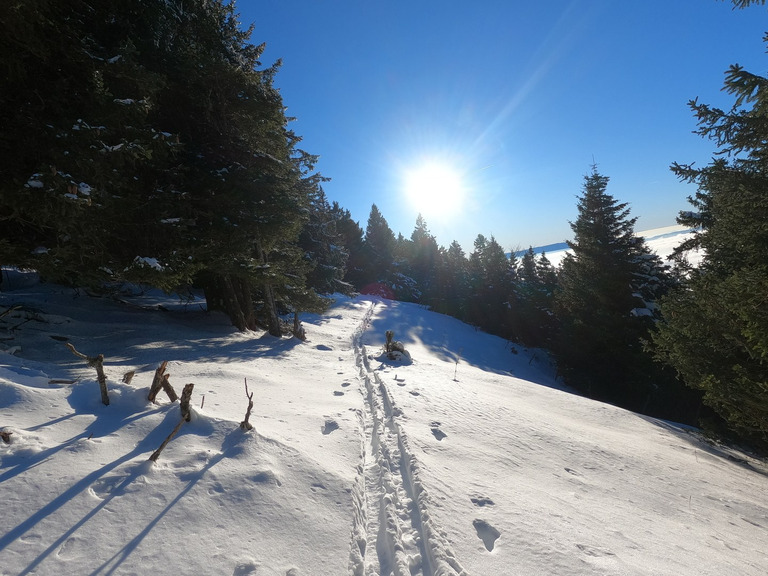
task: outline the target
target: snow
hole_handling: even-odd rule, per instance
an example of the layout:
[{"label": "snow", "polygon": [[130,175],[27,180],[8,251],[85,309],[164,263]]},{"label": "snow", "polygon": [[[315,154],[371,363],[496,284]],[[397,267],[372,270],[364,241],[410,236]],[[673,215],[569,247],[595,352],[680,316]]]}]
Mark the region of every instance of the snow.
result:
[{"label": "snow", "polygon": [[[674,225],[665,227],[638,232],[637,236],[643,237],[650,249],[654,252],[664,261],[671,255],[676,247],[692,235],[691,229],[680,225]],[[551,264],[556,267],[560,265],[566,254],[570,251],[565,243],[561,245],[551,245],[551,251],[547,251],[546,255]],[[687,256],[689,263],[693,265],[699,264],[703,258],[703,254],[699,252],[689,252]],[[535,253],[539,253],[539,248]]]},{"label": "snow", "polygon": [[[731,448],[709,443],[694,431],[580,397],[563,388],[543,351],[524,349],[417,306],[368,296],[338,297],[328,313],[301,317],[309,339],[274,338],[260,332],[236,333],[221,314],[205,312],[200,305],[152,293],[146,298],[97,299],[59,286],[36,284],[21,272],[4,270],[0,311],[0,367],[0,431],[10,433],[9,443],[0,442],[0,574],[208,574],[304,576],[396,574],[429,575],[764,575],[767,571],[768,467],[764,461]],[[154,463],[147,460],[180,421],[180,409],[161,392],[156,405],[145,399],[156,368],[164,361],[176,392],[193,382],[192,415]],[[87,355],[103,354],[110,396],[109,407],[101,404],[95,370],[69,351],[65,342]],[[387,329],[406,346],[411,361],[390,360],[382,353]],[[252,431],[240,429],[247,405],[245,381],[253,394]],[[128,370],[137,371],[129,385],[120,380]]]},{"label": "snow", "polygon": [[144,257],[136,256],[134,260],[135,263],[140,266],[146,266],[154,269],[160,271],[164,269],[157,259],[152,257]]}]

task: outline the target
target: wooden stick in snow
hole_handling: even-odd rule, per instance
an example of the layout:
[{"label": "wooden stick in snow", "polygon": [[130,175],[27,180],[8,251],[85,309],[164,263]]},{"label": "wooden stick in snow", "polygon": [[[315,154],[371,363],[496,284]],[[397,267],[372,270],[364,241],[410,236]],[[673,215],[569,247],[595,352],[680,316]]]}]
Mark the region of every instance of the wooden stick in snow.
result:
[{"label": "wooden stick in snow", "polygon": [[109,405],[109,400],[105,374],[103,368],[103,363],[104,357],[102,353],[94,357],[90,357],[77,351],[73,345],[69,342],[65,344],[76,356],[86,360],[87,364],[96,369],[98,382],[100,387],[102,403],[105,405]]},{"label": "wooden stick in snow", "polygon": [[156,369],[154,377],[150,389],[148,396],[148,400],[151,402],[155,402],[155,399],[162,386],[163,378],[165,370],[167,365],[167,361],[163,361],[161,365]]},{"label": "wooden stick in snow", "polygon": [[178,400],[178,396],[169,381],[169,374],[164,374],[162,380],[161,385],[163,390],[168,396],[171,402]]},{"label": "wooden stick in snow", "polygon": [[253,406],[253,392],[248,393],[247,383],[247,379],[244,379],[245,383],[245,392],[247,397],[249,401],[247,410],[245,415],[245,419],[240,424],[240,428],[246,430],[252,430],[253,426],[249,422],[249,420]]},{"label": "wooden stick in snow", "polygon": [[148,458],[155,463],[159,457],[161,452],[178,432],[183,424],[190,421],[191,417],[190,406],[190,401],[194,385],[193,383],[189,383],[184,388],[182,393],[180,405],[181,411],[181,418],[179,422],[157,450]]}]

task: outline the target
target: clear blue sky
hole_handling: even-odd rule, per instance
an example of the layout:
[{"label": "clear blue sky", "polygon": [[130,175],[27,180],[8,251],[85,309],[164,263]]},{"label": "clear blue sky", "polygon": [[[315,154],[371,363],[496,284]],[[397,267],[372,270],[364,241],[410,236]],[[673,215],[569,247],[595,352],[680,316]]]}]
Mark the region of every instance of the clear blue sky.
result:
[{"label": "clear blue sky", "polygon": [[375,202],[395,233],[411,236],[419,210],[407,196],[407,175],[428,161],[449,164],[461,179],[464,201],[450,214],[422,209],[429,228],[442,246],[458,240],[469,253],[476,235],[495,236],[505,249],[558,243],[572,236],[568,222],[576,218],[576,198],[593,161],[610,180],[608,192],[629,203],[639,231],[672,224],[694,188],[679,182],[668,168],[672,162],[707,164],[715,145],[692,133],[697,124],[686,102],[697,97],[703,102],[729,108],[733,100],[721,90],[728,65],[735,63],[762,75],[767,67],[763,35],[768,29],[768,9],[758,6],[736,11],[729,0],[549,0],[545,1],[481,0],[474,2],[447,0],[238,0],[242,23],[255,25],[252,42],[268,44],[262,62],[284,61],[276,80],[304,150],[321,156],[317,169],[332,180],[323,186],[330,201],[339,201],[365,229],[371,206]]}]

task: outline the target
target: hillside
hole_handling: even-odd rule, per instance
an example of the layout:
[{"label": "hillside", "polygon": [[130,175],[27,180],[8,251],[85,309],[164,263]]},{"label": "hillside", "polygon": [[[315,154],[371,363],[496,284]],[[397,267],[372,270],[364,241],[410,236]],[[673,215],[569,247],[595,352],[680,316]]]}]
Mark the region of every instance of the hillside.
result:
[{"label": "hillside", "polygon": [[[15,281],[0,297],[0,369],[0,426],[10,443],[0,442],[0,574],[207,574],[240,576],[436,575],[763,575],[768,571],[768,468],[762,460],[707,442],[692,431],[573,395],[559,385],[544,353],[515,346],[419,306],[366,297],[338,299],[325,315],[303,317],[308,341],[234,331],[223,316],[205,313],[197,302],[182,303],[157,295],[101,299],[60,287]],[[165,360],[175,391],[192,382],[191,416],[153,464],[147,460],[180,421],[180,407],[161,393],[155,406],[145,399],[156,368]],[[95,371],[71,353],[65,343],[88,355],[104,354],[111,405],[101,404]],[[405,344],[412,361],[392,361],[381,355],[387,329]],[[253,395],[252,432],[239,428],[247,407],[245,382]],[[130,385],[119,381],[128,370],[137,371]]]},{"label": "hillside", "polygon": [[[691,235],[691,229],[678,225],[664,227],[637,232],[637,235],[643,237],[648,246],[663,259],[667,258],[679,244]],[[558,266],[569,250],[566,242],[533,248],[536,254],[545,253],[547,257],[554,266]],[[694,252],[688,254],[688,259],[693,264],[697,264],[701,259],[701,254]],[[515,253],[519,258],[525,251]]]}]

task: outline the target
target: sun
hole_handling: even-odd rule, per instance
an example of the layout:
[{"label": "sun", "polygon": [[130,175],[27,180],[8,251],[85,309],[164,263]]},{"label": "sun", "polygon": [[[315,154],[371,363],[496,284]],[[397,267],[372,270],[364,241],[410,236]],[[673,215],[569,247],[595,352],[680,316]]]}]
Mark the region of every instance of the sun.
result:
[{"label": "sun", "polygon": [[464,195],[464,189],[461,174],[447,163],[430,161],[405,172],[404,193],[410,204],[421,214],[426,218],[445,219],[460,213],[463,207]]}]

